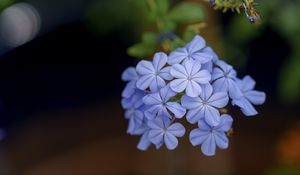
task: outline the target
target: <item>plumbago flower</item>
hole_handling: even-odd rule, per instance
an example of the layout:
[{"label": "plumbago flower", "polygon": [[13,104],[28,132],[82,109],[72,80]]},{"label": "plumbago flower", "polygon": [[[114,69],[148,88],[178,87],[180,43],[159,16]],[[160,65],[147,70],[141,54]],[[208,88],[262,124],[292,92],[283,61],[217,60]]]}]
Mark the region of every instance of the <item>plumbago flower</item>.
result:
[{"label": "plumbago flower", "polygon": [[218,56],[210,47],[206,46],[204,39],[199,36],[195,36],[195,38],[185,46],[177,49],[168,55],[162,52],[155,53],[152,61],[141,60],[136,67],[130,67],[126,69],[122,75],[122,80],[127,82],[122,94],[122,106],[125,110],[125,117],[128,121],[127,133],[133,135],[141,135],[137,148],[141,150],[146,150],[153,144],[158,150],[161,146],[165,145],[167,149],[172,150],[178,146],[178,137],[182,137],[186,132],[184,127],[179,121],[186,120],[191,124],[198,124],[198,127],[190,132],[190,141],[193,146],[201,146],[201,150],[205,155],[210,156],[215,155],[216,147],[223,149],[228,148],[229,140],[225,134],[230,130],[233,120],[231,116],[224,113],[224,108],[231,104],[239,107],[246,116],[252,116],[258,114],[253,105],[263,104],[266,97],[265,93],[253,90],[256,82],[249,76],[239,79],[236,72],[232,66],[223,61],[219,60]]}]

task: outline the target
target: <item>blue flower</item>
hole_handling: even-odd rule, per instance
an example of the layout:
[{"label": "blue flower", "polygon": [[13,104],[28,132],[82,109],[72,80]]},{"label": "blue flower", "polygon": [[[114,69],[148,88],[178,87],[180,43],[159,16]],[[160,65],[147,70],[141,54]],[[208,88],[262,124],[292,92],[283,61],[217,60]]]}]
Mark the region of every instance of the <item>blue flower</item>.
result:
[{"label": "blue flower", "polygon": [[242,112],[247,116],[252,116],[257,114],[257,112],[253,106],[252,104],[256,105],[260,105],[264,103],[266,98],[266,94],[263,92],[253,90],[255,86],[255,81],[249,76],[245,76],[242,80],[238,80],[236,81],[238,86],[241,90],[243,95],[242,98],[232,100],[232,105],[236,105],[240,107]]},{"label": "blue flower", "polygon": [[164,52],[159,52],[154,55],[153,62],[143,60],[138,63],[136,67],[137,73],[142,76],[140,77],[139,77],[136,83],[137,88],[142,89],[140,90],[145,90],[149,87],[152,92],[155,92],[166,85],[165,80],[171,80],[172,78],[173,77],[169,74],[170,68],[171,67],[163,67],[166,65],[167,61],[167,56]]},{"label": "blue flower", "polygon": [[142,106],[143,105],[143,101],[142,100],[145,95],[147,95],[147,93],[136,88],[134,88],[134,91],[132,95],[128,98],[123,98],[121,101],[122,107],[125,109],[138,108]]},{"label": "blue flower", "polygon": [[182,104],[185,108],[189,109],[187,113],[186,117],[189,122],[193,124],[197,122],[201,119],[204,118],[207,123],[211,126],[217,126],[221,122],[220,118],[220,114],[218,110],[218,108],[222,108],[226,106],[229,100],[227,93],[223,92],[213,92],[213,87],[212,89],[211,85],[208,84],[204,86],[202,92],[199,97],[196,97],[192,98],[187,96],[183,96],[182,99]]},{"label": "blue flower", "polygon": [[228,147],[229,141],[226,135],[226,133],[231,127],[233,121],[232,117],[224,113],[221,117],[221,121],[219,125],[214,127],[207,125],[205,121],[201,119],[198,123],[199,128],[191,130],[189,137],[191,142],[193,146],[201,145],[201,150],[204,154],[208,156],[212,156],[215,155],[216,147],[217,146],[221,149],[227,149]]},{"label": "blue flower", "polygon": [[168,118],[164,120],[158,117],[151,121],[147,121],[149,122],[147,123],[150,129],[148,136],[151,142],[159,147],[160,145],[165,144],[168,149],[171,150],[175,149],[177,147],[178,143],[178,141],[176,137],[182,137],[185,133],[185,129],[182,124],[178,123],[175,123],[171,124],[171,122]]},{"label": "blue flower", "polygon": [[212,77],[213,85],[215,91],[219,91],[228,92],[231,99],[240,99],[238,98],[242,97],[242,93],[235,81],[236,79],[236,72],[231,66],[227,64],[223,61],[217,61],[216,64],[219,67],[214,68],[212,73]]},{"label": "blue flower", "polygon": [[159,92],[153,93],[145,96],[143,99],[144,104],[148,105],[149,107],[150,108],[145,111],[145,116],[150,120],[158,116],[172,118],[172,115],[168,111],[172,112],[175,118],[181,118],[185,115],[186,111],[186,109],[182,107],[179,103],[175,102],[168,102],[168,100],[172,97],[176,95],[176,92],[172,91],[170,88],[169,84],[162,88],[161,88]]},{"label": "blue flower", "polygon": [[184,65],[178,64],[173,65],[170,71],[171,75],[176,78],[170,82],[170,86],[173,91],[178,92],[182,92],[185,90],[187,95],[191,97],[196,97],[201,93],[201,89],[200,84],[207,84],[211,80],[211,76],[210,73],[206,70],[200,70],[201,66],[200,62],[196,61],[189,60],[184,63]]},{"label": "blue flower", "polygon": [[175,51],[171,52],[168,59],[168,63],[171,65],[180,63],[183,61],[192,60],[196,60],[203,64],[212,60],[213,56],[213,55],[208,52],[203,52],[203,48],[204,50],[206,48],[206,44],[204,39],[200,36],[196,35],[193,40],[186,45],[185,47],[176,49]]},{"label": "blue flower", "polygon": [[122,79],[123,81],[127,81],[128,82],[125,87],[123,91],[122,92],[122,97],[126,98],[130,98],[134,93],[136,89],[136,81],[137,81],[139,77],[137,73],[135,68],[134,67],[130,67],[128,68],[124,71],[122,75]]}]

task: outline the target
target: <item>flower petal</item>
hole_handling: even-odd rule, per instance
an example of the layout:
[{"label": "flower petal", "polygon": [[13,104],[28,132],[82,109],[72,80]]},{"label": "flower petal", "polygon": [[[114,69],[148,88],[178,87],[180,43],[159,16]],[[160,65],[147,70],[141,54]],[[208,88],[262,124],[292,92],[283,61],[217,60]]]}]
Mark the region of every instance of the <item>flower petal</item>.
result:
[{"label": "flower petal", "polygon": [[211,76],[209,72],[210,71],[204,70],[202,70],[197,73],[193,75],[192,80],[193,80],[198,83],[202,84],[206,84],[209,83],[210,79],[211,81]]},{"label": "flower petal", "polygon": [[198,51],[204,48],[206,45],[205,41],[201,36],[197,35],[196,35],[191,42],[189,42],[186,46],[186,47],[188,51],[188,53],[193,53]]},{"label": "flower petal", "polygon": [[163,110],[160,105],[155,105],[151,107],[144,112],[145,116],[148,120],[152,120],[158,116],[164,111],[161,110]]},{"label": "flower petal", "polygon": [[139,62],[136,67],[136,71],[141,75],[144,75],[151,74],[155,73],[155,70],[152,63],[149,61],[148,61],[143,60]]},{"label": "flower petal", "polygon": [[217,131],[227,132],[231,128],[233,121],[232,117],[230,115],[226,114],[222,114],[221,117],[221,121],[219,125],[213,128]]},{"label": "flower petal", "polygon": [[144,98],[143,96],[143,102],[147,105],[155,105],[162,104],[163,102],[161,98],[161,97],[158,92],[157,93],[153,93],[145,96]]},{"label": "flower petal", "polygon": [[217,145],[220,149],[227,149],[229,145],[229,141],[225,133],[223,132],[214,132],[214,138]]},{"label": "flower petal", "polygon": [[223,92],[217,92],[215,93],[209,98],[208,103],[212,106],[216,107],[217,108],[221,108],[225,107],[228,103],[229,100],[228,95],[227,93]]},{"label": "flower petal", "polygon": [[172,97],[176,95],[177,93],[175,92],[171,89],[169,84],[165,86],[166,87],[161,88],[159,93],[162,100],[162,102],[166,102]]},{"label": "flower petal", "polygon": [[160,77],[166,80],[172,80],[173,78],[171,74],[170,75],[170,71],[172,67],[170,66],[164,68],[160,71],[159,75]]},{"label": "flower petal", "polygon": [[237,85],[232,79],[229,79],[227,80],[228,84],[228,89],[230,98],[234,99],[238,99],[242,97],[243,95],[240,89]]},{"label": "flower petal", "polygon": [[207,156],[211,156],[215,155],[216,148],[216,144],[215,139],[212,134],[209,134],[207,139],[205,140],[201,146],[201,149],[204,155],[205,154]]},{"label": "flower petal", "polygon": [[214,81],[212,85],[215,92],[226,92],[227,94],[228,90],[228,86],[227,79],[223,77],[224,78],[220,78]]},{"label": "flower petal", "polygon": [[199,96],[202,90],[199,84],[194,81],[188,81],[186,89],[186,95],[191,97],[195,97]]},{"label": "flower petal", "polygon": [[244,96],[253,104],[256,105],[260,105],[264,103],[266,99],[266,94],[263,92],[251,90],[252,91],[249,91],[245,93],[244,92]]},{"label": "flower petal", "polygon": [[253,79],[249,76],[245,76],[242,80],[240,85],[241,85],[240,87],[243,92],[247,91],[255,89],[254,88],[256,83],[254,79]]},{"label": "flower petal", "polygon": [[149,132],[149,136],[148,134],[149,139],[152,143],[158,145],[156,144],[160,144],[163,140],[164,134],[162,130],[150,130]]},{"label": "flower petal", "polygon": [[181,92],[185,90],[187,86],[188,82],[186,79],[176,79],[172,81],[171,80],[170,85],[171,89],[176,92]]},{"label": "flower petal", "polygon": [[136,84],[137,88],[142,89],[140,90],[144,90],[148,88],[152,82],[153,80],[154,82],[155,77],[154,75],[148,74],[149,75],[145,75],[139,78]]},{"label": "flower petal", "polygon": [[215,126],[219,125],[221,121],[220,118],[220,114],[218,110],[213,107],[209,106],[206,106],[205,111],[205,120],[207,123],[208,124],[211,126]]},{"label": "flower petal", "polygon": [[208,125],[204,118],[198,121],[198,126],[200,130],[212,131],[210,130],[212,130],[212,126]]},{"label": "flower petal", "polygon": [[197,53],[193,53],[192,56],[193,59],[200,62],[202,64],[206,63],[212,60],[213,56],[210,54],[202,52],[195,52]]},{"label": "flower petal", "polygon": [[186,111],[186,109],[181,106],[181,105],[176,102],[169,102],[166,104],[166,108],[174,114],[175,118],[181,118],[185,115]]},{"label": "flower petal", "polygon": [[205,101],[207,101],[212,95],[213,89],[211,85],[210,84],[206,84],[201,86],[202,87],[202,91],[200,95],[201,99]]},{"label": "flower petal", "polygon": [[167,130],[168,132],[177,137],[182,137],[185,133],[185,129],[183,125],[179,123],[175,123],[171,125],[167,128]]},{"label": "flower petal", "polygon": [[236,100],[232,100],[232,104],[235,105],[239,106],[242,112],[247,116],[253,116],[257,114],[257,112],[251,103],[244,97],[241,98]]},{"label": "flower petal", "polygon": [[149,131],[149,130],[145,132],[141,137],[137,146],[138,149],[144,151],[148,149],[151,144],[150,140],[148,139]]},{"label": "flower petal", "polygon": [[207,53],[212,55],[213,56],[212,60],[214,63],[218,61],[219,59],[219,58],[215,52],[214,52],[212,48],[207,46],[208,47],[206,47],[203,49],[201,50],[205,53]]},{"label": "flower petal", "polygon": [[121,78],[123,81],[127,81],[136,80],[138,79],[138,75],[135,68],[134,67],[130,67],[126,69],[122,74]]},{"label": "flower petal", "polygon": [[166,85],[164,80],[160,77],[159,76],[155,76],[155,77],[152,82],[151,81],[150,88],[151,92],[155,92],[159,90],[160,88],[165,86]]},{"label": "flower petal", "polygon": [[136,81],[131,81],[127,83],[123,91],[122,92],[122,97],[127,98],[131,97],[134,93],[136,88]]},{"label": "flower petal", "polygon": [[193,124],[197,123],[200,119],[204,117],[204,109],[202,105],[201,107],[192,109],[187,112],[186,118],[189,123]]},{"label": "flower petal", "polygon": [[184,95],[181,100],[181,102],[182,106],[188,109],[191,109],[196,108],[202,106],[202,100],[198,97],[190,97],[186,95]]},{"label": "flower petal", "polygon": [[190,132],[189,139],[192,145],[195,146],[202,144],[208,137],[211,133],[212,132],[208,131],[201,130],[197,128],[198,129],[194,129]]},{"label": "flower petal", "polygon": [[176,51],[171,52],[168,58],[168,64],[172,65],[177,64],[178,64],[184,60],[188,55],[187,50],[184,48],[179,48],[175,50]]},{"label": "flower petal", "polygon": [[168,58],[166,54],[162,52],[157,52],[159,53],[155,53],[153,60],[153,65],[156,72],[158,72],[166,65],[167,61]]},{"label": "flower petal", "polygon": [[198,61],[191,60],[187,60],[184,64],[184,67],[186,72],[189,77],[194,77],[195,74],[198,73],[201,67],[201,63]]},{"label": "flower petal", "polygon": [[172,150],[176,148],[178,144],[178,141],[176,137],[168,132],[167,131],[164,135],[164,141],[167,148],[167,149]]},{"label": "flower petal", "polygon": [[175,66],[174,64],[170,70],[170,73],[173,77],[178,78],[182,78],[186,79],[188,75],[185,69],[182,65],[178,64],[175,64]]},{"label": "flower petal", "polygon": [[212,77],[211,78],[212,80],[216,80],[220,78],[225,76],[224,71],[223,73],[223,69],[222,71],[221,69],[217,67],[218,68],[214,68],[212,72]]}]

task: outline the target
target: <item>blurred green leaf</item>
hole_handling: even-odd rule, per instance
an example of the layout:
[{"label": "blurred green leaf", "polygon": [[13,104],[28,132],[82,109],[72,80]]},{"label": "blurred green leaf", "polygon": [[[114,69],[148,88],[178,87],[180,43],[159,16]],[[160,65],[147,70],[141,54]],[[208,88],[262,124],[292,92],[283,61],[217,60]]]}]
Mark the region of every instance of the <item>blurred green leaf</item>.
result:
[{"label": "blurred green leaf", "polygon": [[12,3],[12,0],[0,0],[0,11],[1,11]]},{"label": "blurred green leaf", "polygon": [[134,45],[130,47],[129,47],[127,51],[130,56],[138,58],[142,58],[153,54],[158,46],[158,37],[156,33],[150,32],[145,32],[142,36],[142,42]]},{"label": "blurred green leaf", "polygon": [[149,20],[153,22],[163,19],[167,15],[169,8],[170,3],[169,0],[144,0],[147,4],[149,9],[148,10],[147,16]]},{"label": "blurred green leaf", "polygon": [[152,32],[145,32],[142,36],[142,42],[145,43],[152,45],[156,45],[158,42],[158,37],[156,33]]},{"label": "blurred green leaf", "polygon": [[204,19],[205,17],[205,13],[203,9],[199,4],[187,2],[183,2],[177,5],[170,11],[169,16],[170,19],[180,23],[193,22],[199,21]]}]

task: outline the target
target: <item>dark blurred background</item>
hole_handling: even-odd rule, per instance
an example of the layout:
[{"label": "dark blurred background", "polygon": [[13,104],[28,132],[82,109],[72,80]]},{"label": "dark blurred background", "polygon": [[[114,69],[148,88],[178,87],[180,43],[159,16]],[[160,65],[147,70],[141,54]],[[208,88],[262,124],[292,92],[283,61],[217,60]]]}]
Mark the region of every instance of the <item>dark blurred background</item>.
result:
[{"label": "dark blurred background", "polygon": [[[188,138],[183,138],[178,148],[174,151],[160,150],[156,151],[152,146],[148,152],[141,152],[135,148],[139,138],[126,135],[127,122],[123,117],[123,111],[120,105],[120,95],[124,86],[119,77],[126,67],[135,65],[137,61],[127,55],[126,48],[139,41],[142,31],[151,30],[140,14],[142,10],[131,0],[45,0],[41,1],[35,0],[22,1],[12,0],[0,0],[0,8],[2,12],[0,16],[0,105],[0,174],[296,174],[300,173],[300,121],[299,117],[300,59],[299,49],[300,24],[298,20],[300,8],[300,1],[258,1],[263,18],[263,23],[257,27],[248,23],[244,15],[230,12],[224,13],[212,10],[205,2],[198,0],[193,1],[201,4],[208,12],[207,26],[201,33],[218,54],[236,67],[240,77],[249,73],[257,82],[256,89],[267,92],[267,103],[258,107],[259,115],[252,118],[243,117],[237,109],[231,109],[235,120],[234,127],[235,133],[231,139],[230,148],[224,151],[219,150],[214,158],[204,157],[198,148],[193,148],[188,142]],[[282,17],[287,11],[289,15]],[[171,1],[175,4],[181,1]]]}]

